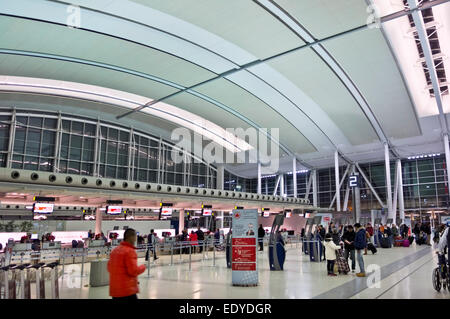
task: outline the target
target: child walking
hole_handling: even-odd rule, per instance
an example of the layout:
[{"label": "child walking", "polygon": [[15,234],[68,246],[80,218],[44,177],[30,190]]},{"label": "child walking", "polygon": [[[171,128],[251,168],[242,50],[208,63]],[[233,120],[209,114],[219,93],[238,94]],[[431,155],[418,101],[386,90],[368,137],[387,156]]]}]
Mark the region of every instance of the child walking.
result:
[{"label": "child walking", "polygon": [[336,251],[340,249],[341,249],[341,247],[335,244],[332,240],[332,236],[329,232],[328,234],[326,234],[324,243],[325,249],[325,255],[327,262],[327,268],[328,276],[337,276],[334,272],[334,266],[336,259]]}]

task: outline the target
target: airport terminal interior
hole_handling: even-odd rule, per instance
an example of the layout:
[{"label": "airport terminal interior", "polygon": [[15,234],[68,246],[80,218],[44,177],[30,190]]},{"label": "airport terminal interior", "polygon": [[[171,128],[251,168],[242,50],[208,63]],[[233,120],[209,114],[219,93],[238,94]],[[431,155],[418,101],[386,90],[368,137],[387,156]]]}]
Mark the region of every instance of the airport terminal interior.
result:
[{"label": "airport terminal interior", "polygon": [[145,299],[450,299],[450,271],[447,247],[450,237],[450,146],[449,142],[450,110],[450,0],[2,0],[0,6],[0,299],[107,299],[134,296]]}]

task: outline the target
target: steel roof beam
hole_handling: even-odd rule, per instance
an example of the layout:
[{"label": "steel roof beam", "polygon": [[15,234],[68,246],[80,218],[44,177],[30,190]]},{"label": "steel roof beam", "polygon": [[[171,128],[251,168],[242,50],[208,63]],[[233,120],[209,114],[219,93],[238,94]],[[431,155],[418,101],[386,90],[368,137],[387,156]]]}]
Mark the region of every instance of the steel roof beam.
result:
[{"label": "steel roof beam", "polygon": [[439,117],[442,133],[448,133],[448,125],[443,109],[443,104],[441,95],[439,82],[434,62],[430,44],[428,38],[427,32],[424,24],[423,17],[419,14],[417,2],[416,0],[407,0],[416,28],[420,41],[421,46],[425,57],[426,65],[427,65],[433,89],[436,102],[439,112]]}]

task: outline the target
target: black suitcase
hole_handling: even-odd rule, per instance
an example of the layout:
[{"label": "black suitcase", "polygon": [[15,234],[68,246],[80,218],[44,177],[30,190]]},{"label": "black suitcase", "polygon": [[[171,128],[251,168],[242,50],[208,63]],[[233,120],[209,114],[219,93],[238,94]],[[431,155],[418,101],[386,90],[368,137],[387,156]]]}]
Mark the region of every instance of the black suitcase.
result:
[{"label": "black suitcase", "polygon": [[377,251],[376,247],[371,243],[369,243],[368,242],[367,247],[372,253],[373,254],[375,254]]},{"label": "black suitcase", "polygon": [[384,248],[391,248],[391,243],[389,238],[385,237],[384,236],[381,240],[381,247]]}]

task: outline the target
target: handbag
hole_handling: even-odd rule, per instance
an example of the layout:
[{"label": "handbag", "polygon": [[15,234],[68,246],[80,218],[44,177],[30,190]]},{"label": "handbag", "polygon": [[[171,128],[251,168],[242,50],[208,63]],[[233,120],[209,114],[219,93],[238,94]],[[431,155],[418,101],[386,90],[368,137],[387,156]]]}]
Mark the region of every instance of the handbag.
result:
[{"label": "handbag", "polygon": [[339,269],[337,264],[337,260],[336,260],[333,268],[333,272],[336,274],[339,274]]}]

